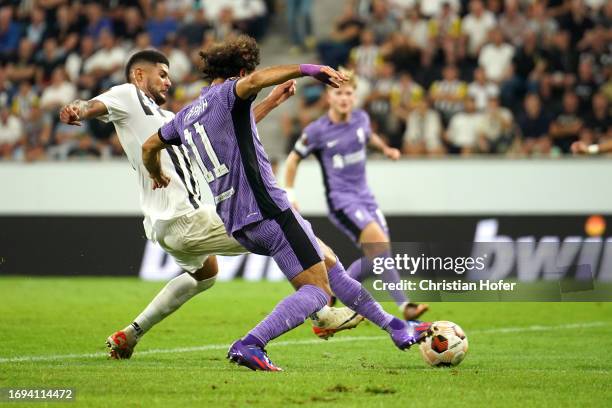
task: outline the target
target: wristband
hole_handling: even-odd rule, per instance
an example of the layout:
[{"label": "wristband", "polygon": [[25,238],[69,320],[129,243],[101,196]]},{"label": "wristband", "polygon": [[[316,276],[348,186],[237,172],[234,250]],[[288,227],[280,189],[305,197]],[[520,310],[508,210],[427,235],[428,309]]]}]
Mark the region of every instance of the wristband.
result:
[{"label": "wristband", "polygon": [[312,64],[300,64],[299,68],[302,75],[307,76],[314,76],[320,73],[321,67],[320,65]]},{"label": "wristband", "polygon": [[591,155],[595,155],[599,153],[600,151],[600,146],[597,144],[592,144],[587,147],[587,153]]}]

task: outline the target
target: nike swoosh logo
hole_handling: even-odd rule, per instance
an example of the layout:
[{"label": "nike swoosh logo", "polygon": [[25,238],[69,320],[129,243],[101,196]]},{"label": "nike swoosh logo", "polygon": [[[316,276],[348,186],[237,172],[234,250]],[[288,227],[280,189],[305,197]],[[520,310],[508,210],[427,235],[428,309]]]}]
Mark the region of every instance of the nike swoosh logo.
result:
[{"label": "nike swoosh logo", "polygon": [[340,140],[332,140],[334,141],[327,142],[327,147],[330,148],[334,147],[339,141]]}]

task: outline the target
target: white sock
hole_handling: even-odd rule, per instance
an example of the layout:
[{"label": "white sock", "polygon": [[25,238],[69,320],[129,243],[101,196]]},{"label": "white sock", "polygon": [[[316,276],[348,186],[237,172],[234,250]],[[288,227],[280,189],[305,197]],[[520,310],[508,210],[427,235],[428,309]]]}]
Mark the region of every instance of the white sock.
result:
[{"label": "white sock", "polygon": [[134,321],[126,330],[134,331],[137,337],[141,337],[143,335],[155,325],[174,312],[190,299],[199,293],[208,289],[214,285],[216,277],[198,281],[187,273],[183,273],[168,282],[165,286]]}]

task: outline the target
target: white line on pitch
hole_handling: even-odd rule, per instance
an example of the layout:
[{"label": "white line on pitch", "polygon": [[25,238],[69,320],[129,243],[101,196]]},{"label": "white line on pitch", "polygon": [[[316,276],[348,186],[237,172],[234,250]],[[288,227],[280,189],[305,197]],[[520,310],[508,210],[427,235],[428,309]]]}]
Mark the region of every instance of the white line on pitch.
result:
[{"label": "white line on pitch", "polygon": [[[590,328],[611,325],[612,322],[596,321],[585,323],[576,323],[552,326],[536,325],[521,327],[512,327],[470,330],[468,334],[484,334],[521,332]],[[274,342],[268,345],[268,347],[277,347],[284,346],[328,344],[350,342],[376,341],[389,338],[386,336],[343,336],[341,337],[336,337],[328,343],[318,339],[291,340]],[[0,364],[4,363],[27,362],[39,362],[63,360],[68,359],[91,358],[98,358],[106,356],[108,353],[99,352],[95,353],[71,354],[58,355],[36,356],[28,356],[0,358]],[[151,349],[138,351],[136,355],[166,354],[195,352],[213,350],[226,350],[230,344],[212,344],[200,346],[172,348],[170,349]]]}]

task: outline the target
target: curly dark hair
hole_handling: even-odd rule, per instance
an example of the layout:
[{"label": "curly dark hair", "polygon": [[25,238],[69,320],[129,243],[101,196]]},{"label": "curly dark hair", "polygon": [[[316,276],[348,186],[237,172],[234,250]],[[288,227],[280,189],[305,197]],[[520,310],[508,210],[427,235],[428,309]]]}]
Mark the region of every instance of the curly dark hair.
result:
[{"label": "curly dark hair", "polygon": [[244,35],[240,35],[232,39],[216,44],[205,50],[200,51],[199,54],[202,60],[202,66],[201,70],[204,78],[209,81],[219,78],[225,79],[239,76],[242,69],[245,69],[247,73],[253,72],[260,62],[259,48],[254,38]]}]

